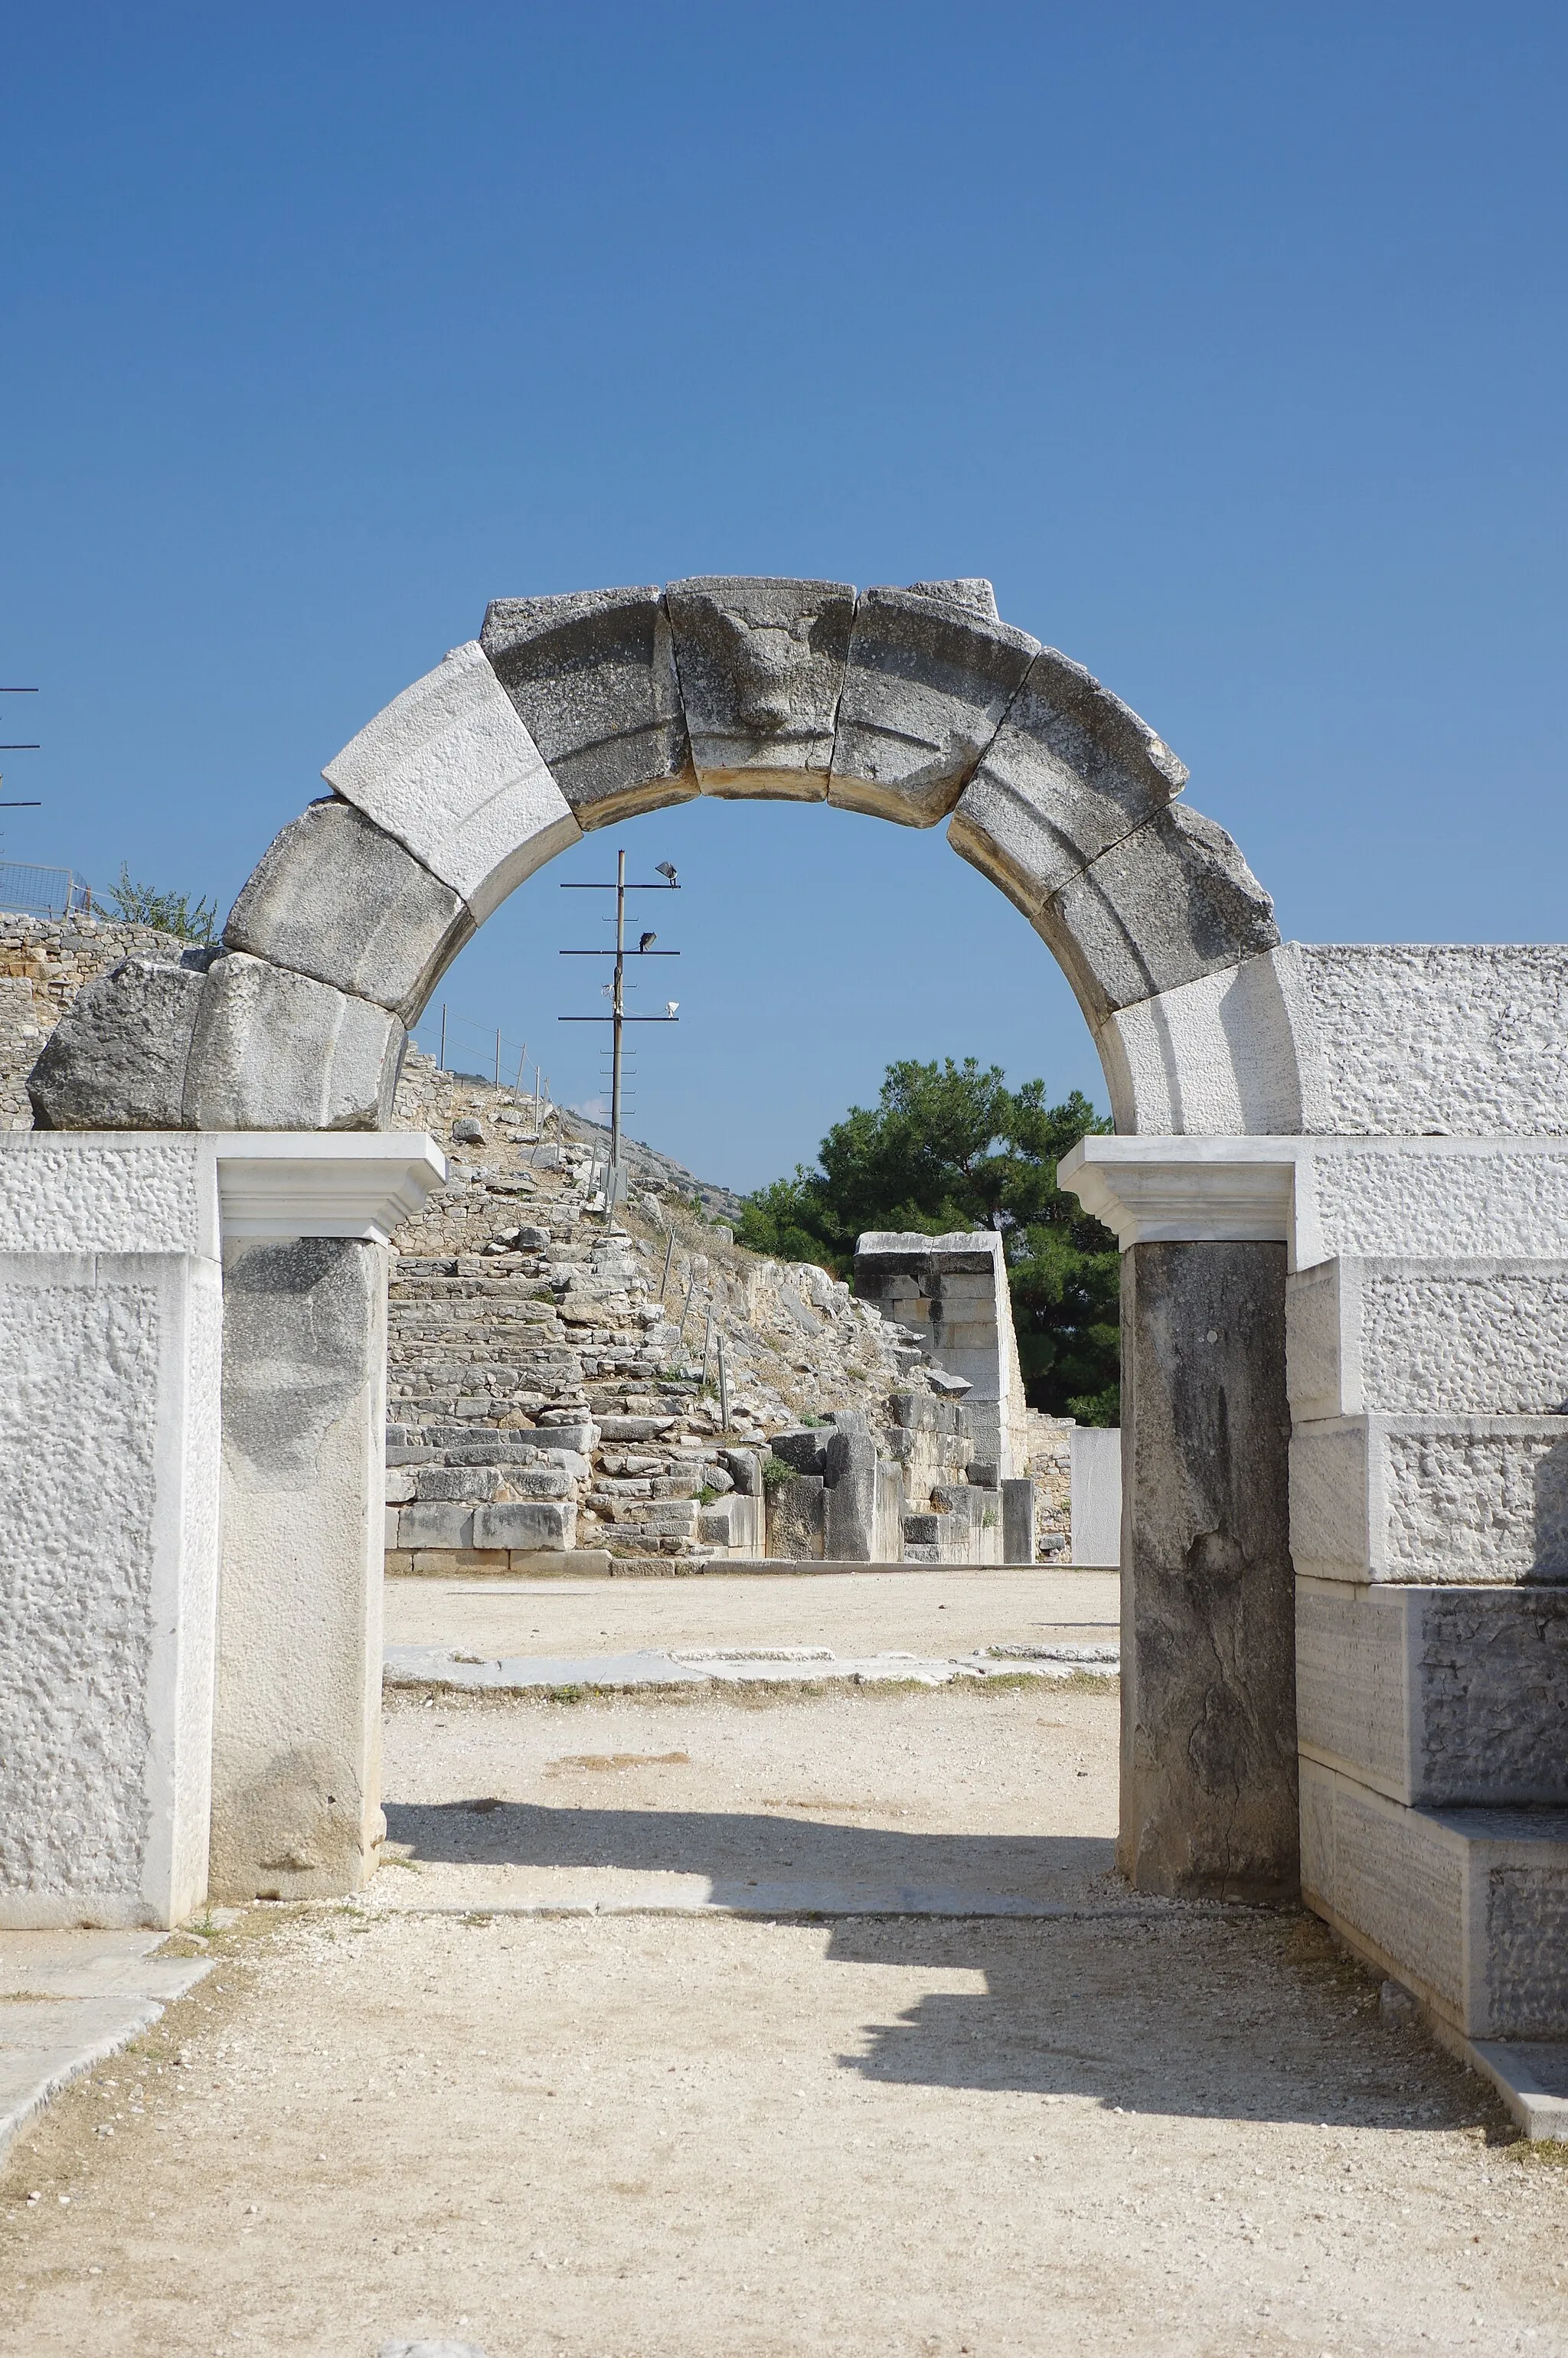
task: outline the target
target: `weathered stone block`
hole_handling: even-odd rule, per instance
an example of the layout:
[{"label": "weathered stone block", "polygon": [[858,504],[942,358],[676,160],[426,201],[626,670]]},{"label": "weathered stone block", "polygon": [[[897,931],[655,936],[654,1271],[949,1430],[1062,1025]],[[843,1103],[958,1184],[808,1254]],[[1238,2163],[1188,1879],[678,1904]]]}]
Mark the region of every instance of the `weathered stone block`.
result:
[{"label": "weathered stone block", "polygon": [[970,784],[964,789],[948,831],[950,842],[1036,922],[1047,900],[1104,850],[1158,815],[1186,781],[1186,768],[1141,719],[1079,665],[1051,648],[1040,650]]},{"label": "weathered stone block", "polygon": [[27,1082],[36,1125],[47,1129],[174,1129],[181,1127],[187,1065],[206,978],[199,969],[130,958],[87,985],[52,1032]]},{"label": "weathered stone block", "polygon": [[1493,1809],[1435,1811],[1404,1807],[1314,1762],[1303,1761],[1303,1896],[1362,1954],[1415,1991],[1440,2017],[1469,2038],[1552,2039],[1568,2033],[1568,1811]]},{"label": "weathered stone block", "polygon": [[1302,1022],[1312,1033],[1321,1086],[1307,1104],[1302,1128],[1307,1131],[1361,1134],[1559,1135],[1568,1129],[1568,949],[1561,945],[1469,944],[1291,945],[1290,964]]},{"label": "weathered stone block", "polygon": [[224,1249],[222,1545],[213,1766],[211,1892],[223,1900],[327,1896],[357,1890],[373,1870],[380,1833],[381,1588],[386,1531],[379,1494],[385,1418],[385,1248],[355,1238],[308,1238],[284,1242],[230,1240]]},{"label": "weathered stone block", "polygon": [[1287,1498],[1283,1244],[1262,1242],[1135,1244],[1122,1258],[1122,1447],[1127,1501],[1122,1566],[1122,1757],[1119,1864],[1142,1890],[1268,1899],[1287,1898],[1295,1888],[1298,1839],[1294,1702],[1294,1603]]},{"label": "weathered stone block", "polygon": [[833,1428],[829,1426],[806,1426],[788,1429],[773,1435],[770,1443],[771,1454],[802,1475],[826,1475],[827,1451]]},{"label": "weathered stone block", "polygon": [[398,1511],[398,1546],[405,1550],[467,1548],[472,1544],[474,1510],[458,1503],[429,1502],[406,1506]]},{"label": "weathered stone block", "polygon": [[1298,946],[1285,945],[1112,1011],[1095,1033],[1119,1132],[1221,1136],[1295,1133],[1322,1128],[1303,1109],[1323,1098],[1311,1026],[1302,1021],[1291,967]]},{"label": "weathered stone block", "polygon": [[1568,1147],[1556,1139],[1315,1140],[1303,1146],[1295,1176],[1296,1265],[1303,1268],[1340,1255],[1393,1259],[1414,1257],[1442,1263],[1453,1259],[1568,1260]]},{"label": "weathered stone block", "polygon": [[6,1153],[28,1181],[35,1217],[53,1176],[75,1249],[17,1249],[16,1221],[8,1217],[0,1257],[0,1513],[8,1541],[0,1568],[0,1926],[175,1925],[206,1897],[212,1734],[211,1684],[218,1566],[220,1289],[217,1261],[192,1249],[120,1249],[127,1229],[159,1223],[169,1206],[142,1156],[85,1142],[70,1159]]},{"label": "weathered stone block", "polygon": [[559,1551],[576,1548],[578,1508],[572,1499],[528,1499],[483,1506],[473,1516],[473,1543],[476,1547],[529,1551]]},{"label": "weathered stone block", "polygon": [[676,668],[671,631],[659,588],[650,587],[491,601],[479,643],[582,827],[591,828],[694,796],[698,792]]},{"label": "weathered stone block", "polygon": [[519,882],[579,836],[582,830],[478,644],[470,642],[393,700],[328,764],[322,774],[334,790],[401,842],[467,902],[476,922],[482,922]]},{"label": "weathered stone block", "polygon": [[767,1500],[767,1547],[771,1557],[798,1560],[820,1559],[823,1555],[826,1515],[824,1478],[819,1475],[800,1474],[771,1489]]},{"label": "weathered stone block", "polygon": [[1280,942],[1271,902],[1227,831],[1195,810],[1173,807],[1110,847],[1033,914],[1037,929],[1058,958],[1091,1022],[1098,1026],[1120,1009],[1268,950]]},{"label": "weathered stone block", "polygon": [[1121,1561],[1122,1500],[1121,1436],[1119,1429],[1077,1426],[1069,1432],[1071,1560],[1075,1565],[1113,1567]]},{"label": "weathered stone block", "polygon": [[1299,1422],[1374,1412],[1542,1415],[1568,1408],[1568,1260],[1412,1260],[1342,1256],[1292,1275],[1287,1289],[1287,1366],[1292,1412]]},{"label": "weathered stone block", "polygon": [[704,794],[816,800],[826,797],[836,716],[855,610],[855,590],[848,584],[795,579],[697,577],[668,585],[666,599],[694,761]]},{"label": "weathered stone block", "polygon": [[1002,1506],[1002,1563],[1011,1565],[1033,1564],[1036,1557],[1036,1487],[1032,1479],[1018,1477],[1006,1480],[1000,1485]]},{"label": "weathered stone block", "polygon": [[276,838],[244,886],[224,927],[224,944],[386,1008],[409,1025],[416,1022],[437,981],[474,931],[474,921],[462,899],[397,841],[345,801],[323,801],[311,806]]},{"label": "weathered stone block", "polygon": [[838,806],[925,827],[947,815],[983,756],[1039,649],[1038,641],[958,600],[925,591],[871,589],[858,602],[838,717],[827,799]]},{"label": "weathered stone block", "polygon": [[877,1488],[877,1449],[868,1422],[863,1416],[841,1412],[828,1433],[825,1452],[825,1558],[838,1562],[875,1561]]},{"label": "weathered stone block", "polygon": [[386,1010],[243,953],[230,952],[218,959],[206,977],[185,1080],[184,1121],[201,1130],[372,1130],[387,1128],[406,1034],[401,1022]]},{"label": "weathered stone block", "polygon": [[1297,1424],[1290,1443],[1291,1541],[1297,1569],[1304,1577],[1487,1585],[1523,1580],[1568,1581],[1568,1422],[1559,1418],[1406,1418],[1370,1415]]},{"label": "weathered stone block", "polygon": [[1374,1587],[1303,1579],[1297,1585],[1297,1705],[1302,1753],[1402,1802],[1431,1806],[1568,1804],[1568,1587]]}]

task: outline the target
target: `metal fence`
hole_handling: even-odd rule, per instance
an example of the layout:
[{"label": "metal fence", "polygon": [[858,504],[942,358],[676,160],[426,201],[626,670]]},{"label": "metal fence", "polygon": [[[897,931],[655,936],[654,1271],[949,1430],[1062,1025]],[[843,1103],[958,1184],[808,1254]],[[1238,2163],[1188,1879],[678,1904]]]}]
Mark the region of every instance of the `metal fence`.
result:
[{"label": "metal fence", "polygon": [[0,860],[0,910],[54,917],[92,914],[92,890],[70,870]]}]

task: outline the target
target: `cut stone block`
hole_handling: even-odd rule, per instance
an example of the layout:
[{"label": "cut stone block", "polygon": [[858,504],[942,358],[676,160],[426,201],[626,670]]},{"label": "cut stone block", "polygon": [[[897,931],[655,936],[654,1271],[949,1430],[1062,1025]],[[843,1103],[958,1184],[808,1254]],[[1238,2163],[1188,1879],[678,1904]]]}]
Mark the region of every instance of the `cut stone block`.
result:
[{"label": "cut stone block", "polygon": [[1325,1090],[1315,1080],[1314,1033],[1301,1021],[1292,964],[1296,945],[1280,946],[1111,1012],[1095,1034],[1119,1132],[1226,1136],[1302,1133],[1323,1126],[1305,1118],[1304,1106],[1320,1103]]},{"label": "cut stone block", "polygon": [[201,1130],[368,1130],[387,1128],[406,1035],[401,1022],[384,1008],[235,951],[219,957],[206,977],[187,1074],[183,1117],[188,1126]]},{"label": "cut stone block", "polygon": [[1561,945],[1292,945],[1291,956],[1303,1015],[1314,1033],[1323,1090],[1306,1106],[1303,1130],[1343,1134],[1562,1135],[1568,1128],[1568,947]]},{"label": "cut stone block", "polygon": [[416,1022],[440,976],[475,930],[473,917],[459,894],[348,802],[324,801],[312,805],[276,837],[243,889],[224,928],[224,945],[385,1007],[407,1025]]},{"label": "cut stone block", "polygon": [[476,1509],[473,1518],[473,1545],[480,1549],[537,1550],[557,1551],[575,1549],[577,1533],[577,1508],[574,1500],[531,1499],[488,1505]]},{"label": "cut stone block", "polygon": [[767,1501],[767,1543],[769,1555],[780,1559],[810,1560],[822,1558],[824,1552],[825,1508],[825,1481],[821,1475],[800,1474],[771,1489]]},{"label": "cut stone block", "polygon": [[404,1551],[468,1549],[473,1544],[474,1510],[459,1503],[422,1502],[402,1508],[398,1514],[397,1545]]},{"label": "cut stone block", "polygon": [[1568,2032],[1568,1812],[1554,1809],[1444,1811],[1406,1808],[1313,1761],[1302,1762],[1302,1867],[1303,1898],[1368,1961],[1398,1978],[1455,2030],[1477,2039],[1557,2039]]},{"label": "cut stone block", "polygon": [[1098,855],[1158,815],[1186,782],[1187,769],[1143,721],[1081,666],[1049,648],[1040,650],[957,808],[948,833],[953,848],[998,884],[1032,920],[1037,920],[1046,901]]},{"label": "cut stone block", "polygon": [[1568,1419],[1484,1417],[1409,1418],[1368,1415],[1296,1425],[1290,1443],[1291,1547],[1299,1574],[1318,1579],[1487,1585],[1520,1581],[1568,1582]]},{"label": "cut stone block", "polygon": [[773,1435],[770,1444],[771,1454],[797,1473],[804,1475],[826,1475],[827,1445],[832,1436],[832,1428],[813,1426],[788,1429]]},{"label": "cut stone block", "polygon": [[1173,806],[1112,846],[1032,914],[1037,929],[1055,955],[1091,1022],[1098,1026],[1120,1009],[1267,951],[1280,943],[1271,898],[1251,873],[1234,841],[1224,829],[1195,810]]},{"label": "cut stone block", "polygon": [[223,1445],[222,1538],[213,1762],[211,1893],[222,1901],[327,1897],[358,1890],[373,1872],[380,1836],[381,1588],[386,1514],[378,1498],[385,1423],[386,1248],[357,1238],[313,1237],[225,1242],[223,1263]]},{"label": "cut stone block", "polygon": [[877,1532],[877,1451],[868,1421],[848,1412],[837,1419],[827,1435],[825,1455],[825,1504],[824,1554],[829,1561],[875,1561]]},{"label": "cut stone block", "polygon": [[1030,1565],[1035,1562],[1037,1506],[1035,1483],[1030,1478],[1017,1477],[1001,1482],[1003,1548],[1002,1562],[1010,1565]]},{"label": "cut stone block", "polygon": [[0,1509],[8,1541],[0,1573],[0,1744],[5,1802],[0,1815],[0,1926],[173,1926],[206,1897],[212,1743],[211,1682],[217,1594],[222,1292],[217,1260],[196,1249],[121,1249],[128,1236],[154,1231],[192,1186],[136,1153],[85,1141],[70,1162],[26,1155],[33,1212],[52,1179],[75,1249],[27,1249],[9,1218],[0,1257]]},{"label": "cut stone block", "polygon": [[518,883],[580,836],[581,829],[477,641],[452,651],[438,667],[394,698],[327,766],[322,774],[334,790],[397,839],[467,902],[476,922],[482,922]]},{"label": "cut stone block", "polygon": [[675,663],[671,630],[657,586],[491,601],[479,642],[579,823],[585,830],[695,796],[698,793]]},{"label": "cut stone block", "polygon": [[1372,1412],[1552,1415],[1568,1408],[1568,1260],[1422,1260],[1344,1256],[1292,1275],[1287,1289],[1287,1368],[1292,1413],[1299,1422]]},{"label": "cut stone block", "polygon": [[1373,1586],[1302,1580],[1297,1583],[1297,1710],[1302,1753],[1406,1804],[1506,1806],[1568,1803],[1568,1588]]},{"label": "cut stone block", "polygon": [[835,723],[855,609],[855,591],[849,584],[766,578],[698,577],[669,584],[666,599],[695,766],[704,794],[820,801],[827,795]]},{"label": "cut stone block", "polygon": [[985,752],[1039,649],[1037,641],[963,602],[923,592],[872,588],[859,599],[838,716],[827,799],[838,806],[925,827],[948,814]]},{"label": "cut stone block", "polygon": [[909,594],[959,606],[982,618],[993,622],[999,619],[993,584],[984,577],[966,577],[943,579],[919,580],[909,585]]},{"label": "cut stone block", "polygon": [[1293,1897],[1298,1876],[1293,1596],[1287,1487],[1283,1312],[1285,1247],[1278,1242],[1135,1243],[1122,1259],[1122,1418],[1128,1498],[1122,1571],[1122,1743],[1119,1864],[1138,1888],[1162,1894],[1278,1900]]},{"label": "cut stone block", "polygon": [[44,1129],[175,1129],[181,1126],[187,1066],[205,978],[197,968],[129,958],[86,985],[55,1028],[27,1080],[36,1125]]},{"label": "cut stone block", "polygon": [[1121,1558],[1122,1493],[1121,1436],[1119,1429],[1076,1426],[1068,1433],[1070,1476],[1071,1562],[1076,1566],[1119,1567]]}]

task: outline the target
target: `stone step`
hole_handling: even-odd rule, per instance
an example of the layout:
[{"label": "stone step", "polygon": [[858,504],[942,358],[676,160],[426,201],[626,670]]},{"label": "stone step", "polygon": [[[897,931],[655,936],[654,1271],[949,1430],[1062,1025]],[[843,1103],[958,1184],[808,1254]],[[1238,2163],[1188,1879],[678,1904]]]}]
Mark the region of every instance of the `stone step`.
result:
[{"label": "stone step", "polygon": [[1416,1417],[1368,1414],[1294,1424],[1290,1444],[1290,1522],[1292,1552],[1298,1574],[1312,1578],[1491,1585],[1526,1580],[1568,1581],[1568,1418],[1459,1415]]},{"label": "stone step", "polygon": [[1303,1755],[1402,1802],[1436,1806],[1568,1805],[1568,1587],[1529,1585],[1500,1587],[1375,1585],[1298,1580],[1296,1596],[1298,1734]]},{"label": "stone step", "polygon": [[1303,1759],[1301,1795],[1303,1895],[1352,1948],[1411,1990],[1437,2018],[1469,2040],[1552,2040],[1568,2037],[1568,1810],[1435,1810],[1405,1806],[1314,1761]]},{"label": "stone step", "polygon": [[1540,1415],[1562,1412],[1568,1403],[1568,1260],[1424,1260],[1344,1256],[1292,1274],[1286,1282],[1287,1385],[1292,1415],[1299,1421],[1363,1413]]}]

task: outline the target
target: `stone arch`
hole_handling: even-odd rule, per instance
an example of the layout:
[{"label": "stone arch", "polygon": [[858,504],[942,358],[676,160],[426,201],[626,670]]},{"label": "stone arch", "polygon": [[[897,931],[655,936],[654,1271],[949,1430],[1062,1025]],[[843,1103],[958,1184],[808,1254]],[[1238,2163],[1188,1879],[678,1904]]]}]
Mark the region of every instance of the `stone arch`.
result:
[{"label": "stone arch", "polygon": [[[703,794],[824,801],[947,836],[1026,914],[1066,974],[1100,1050],[1119,1130],[1149,1133],[1147,1148],[1308,1128],[1317,1023],[1306,952],[1279,944],[1271,902],[1225,831],[1178,800],[1187,772],[1158,735],[1077,664],[999,619],[989,583],[954,580],[860,592],[836,582],[702,577],[668,585],[492,602],[480,633],[391,701],[325,768],[329,793],[280,832],[238,897],[219,946],[170,966],[129,960],[80,995],[29,1076],[40,1169],[57,1156],[124,1180],[178,1142],[128,1149],[125,1131],[173,1131],[218,1174],[223,1304],[222,1598],[211,1775],[212,1888],[224,1898],[353,1888],[375,1857],[386,1217],[359,1199],[373,1141],[299,1134],[385,1130],[406,1036],[448,964],[511,890],[588,830]],[[1292,1586],[1285,1496],[1284,1231],[1274,1206],[1199,1206],[1184,1169],[1150,1234],[1124,1257],[1124,1864],[1142,1887],[1278,1898],[1296,1888]],[[303,1473],[275,1462],[276,1392],[289,1368],[326,1385],[310,1292],[330,1271],[360,1305],[360,1358],[332,1373],[331,1438]],[[437,1159],[424,1140],[388,1154],[418,1194]],[[314,1650],[293,1641],[330,1605],[334,1634]],[[1220,1189],[1259,1192],[1250,1154]],[[214,1488],[194,1520],[215,1551]],[[193,1391],[211,1413],[210,1368]]]},{"label": "stone arch", "polygon": [[240,893],[216,954],[194,954],[178,968],[129,962],[84,994],[50,1039],[28,1085],[40,1128],[345,1130],[385,1129],[406,1039],[448,965],[502,899],[585,831],[698,795],[820,801],[923,828],[946,821],[949,842],[1022,910],[1061,965],[1096,1037],[1119,1130],[1235,1134],[1302,1129],[1304,1059],[1271,902],[1226,831],[1179,800],[1187,769],[1137,715],[1074,661],[1000,619],[989,582],[965,579],[866,590],[822,580],[701,577],[667,585],[492,601],[481,630],[377,714],[323,771],[331,791],[279,833]]}]

